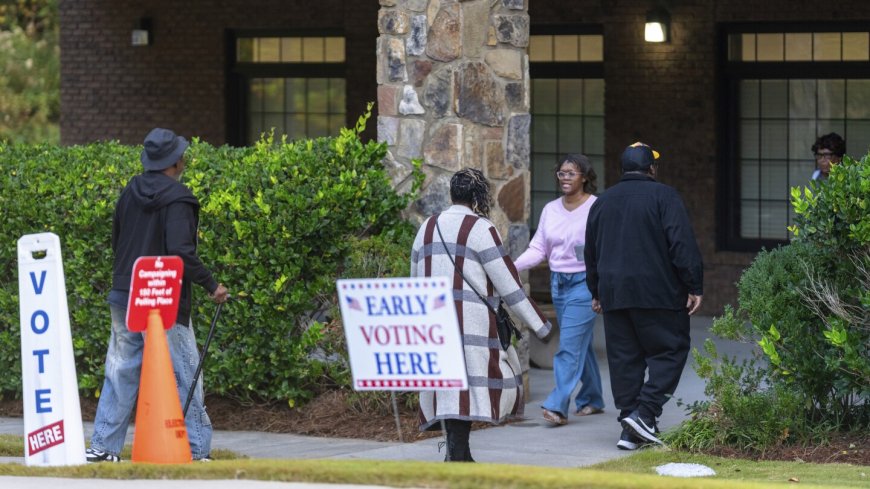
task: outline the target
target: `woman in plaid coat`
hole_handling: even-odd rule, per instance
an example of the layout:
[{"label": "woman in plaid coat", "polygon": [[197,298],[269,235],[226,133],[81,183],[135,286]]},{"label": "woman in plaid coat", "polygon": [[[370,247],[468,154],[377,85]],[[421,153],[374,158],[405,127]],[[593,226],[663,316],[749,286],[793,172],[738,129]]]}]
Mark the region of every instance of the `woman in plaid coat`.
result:
[{"label": "woman in plaid coat", "polygon": [[[515,316],[520,317],[541,339],[549,334],[552,325],[525,293],[513,262],[505,250],[497,230],[487,218],[491,200],[488,182],[478,169],[463,169],[451,178],[451,199],[454,205],[443,212],[427,219],[419,229],[412,249],[411,276],[442,276],[452,278],[454,300],[463,341],[469,388],[463,391],[451,390],[426,391],[419,393],[421,430],[440,428],[440,421],[444,420],[447,437],[447,461],[472,461],[468,441],[472,421],[483,421],[497,424],[523,413],[523,393],[522,372],[516,351],[512,345],[506,351],[501,348],[497,332],[495,316],[458,272],[496,309],[501,298]],[[439,235],[439,227],[444,243]]]}]

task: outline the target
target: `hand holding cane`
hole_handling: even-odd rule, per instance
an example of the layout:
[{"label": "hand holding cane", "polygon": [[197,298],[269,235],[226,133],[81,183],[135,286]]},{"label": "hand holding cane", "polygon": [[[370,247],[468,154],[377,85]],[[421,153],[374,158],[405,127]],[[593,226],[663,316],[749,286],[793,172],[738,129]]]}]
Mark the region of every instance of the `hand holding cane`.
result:
[{"label": "hand holding cane", "polygon": [[214,335],[216,324],[221,312],[224,303],[223,301],[218,303],[208,334],[201,353],[199,363],[195,372],[191,385],[183,410],[183,416],[186,417],[187,412],[195,391],[195,389],[201,373],[204,361],[206,357],[210,343]]}]

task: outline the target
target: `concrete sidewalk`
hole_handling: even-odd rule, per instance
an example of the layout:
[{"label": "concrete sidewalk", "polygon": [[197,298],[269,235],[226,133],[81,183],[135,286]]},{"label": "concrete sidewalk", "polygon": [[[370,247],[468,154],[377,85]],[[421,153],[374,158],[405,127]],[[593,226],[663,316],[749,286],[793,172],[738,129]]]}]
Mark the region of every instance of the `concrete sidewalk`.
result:
[{"label": "concrete sidewalk", "polygon": [[[540,405],[553,387],[552,370],[533,369],[530,373],[531,400],[525,407],[525,420],[511,424],[472,432],[471,445],[474,458],[480,462],[561,467],[582,467],[617,458],[633,453],[619,450],[615,445],[621,431],[612,402],[609,379],[609,371],[604,351],[603,326],[600,316],[596,325],[595,344],[602,377],[606,406],[604,414],[582,417],[570,416],[567,426],[554,427],[540,417]],[[436,448],[440,437],[405,444],[351,439],[340,439],[257,432],[216,431],[213,440],[213,447],[226,449],[255,458],[298,459],[360,459],[442,461],[445,455]],[[690,403],[704,398],[704,384],[695,374],[690,356],[674,399]],[[673,427],[686,418],[687,413],[672,400],[666,405],[659,424],[663,431]],[[692,346],[701,349],[705,339],[710,338],[711,317],[692,318]],[[744,358],[749,356],[749,346],[714,338],[720,353]],[[0,418],[0,433],[22,435],[23,421],[18,418]],[[0,458],[0,462],[23,462],[21,458]],[[85,423],[85,430],[88,440],[93,427],[91,423]],[[130,427],[127,442],[132,443],[133,426]]]},{"label": "concrete sidewalk", "polygon": [[[556,427],[542,419],[540,406],[554,385],[552,370],[532,369],[530,373],[531,397],[525,408],[525,420],[507,425],[471,432],[471,445],[474,459],[481,462],[561,467],[582,467],[632,454],[615,447],[622,429],[616,420],[617,412],[613,407],[603,336],[603,324],[600,318],[596,325],[595,344],[604,387],[604,395],[607,405],[603,414],[584,417],[570,416],[568,425]],[[443,461],[444,452],[439,453],[437,447],[440,437],[406,444],[317,438],[245,432],[222,432],[215,435],[214,446],[229,449],[258,458],[315,458]],[[692,368],[694,363],[690,358],[674,398],[687,404],[704,399],[704,384]],[[661,429],[666,430],[677,425],[687,417],[687,412],[673,400],[666,405],[659,423]],[[701,349],[704,341],[710,336],[711,317],[692,318],[692,346]],[[714,338],[720,353],[745,358],[749,357],[749,347]]]}]

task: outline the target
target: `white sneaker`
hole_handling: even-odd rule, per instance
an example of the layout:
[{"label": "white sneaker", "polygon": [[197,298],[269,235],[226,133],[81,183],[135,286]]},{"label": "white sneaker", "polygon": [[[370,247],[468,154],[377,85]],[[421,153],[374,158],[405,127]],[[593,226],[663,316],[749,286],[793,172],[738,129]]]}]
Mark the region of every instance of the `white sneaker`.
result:
[{"label": "white sneaker", "polygon": [[121,458],[119,456],[106,452],[90,448],[89,447],[86,451],[86,460],[88,463],[109,462],[116,463],[121,462]]}]

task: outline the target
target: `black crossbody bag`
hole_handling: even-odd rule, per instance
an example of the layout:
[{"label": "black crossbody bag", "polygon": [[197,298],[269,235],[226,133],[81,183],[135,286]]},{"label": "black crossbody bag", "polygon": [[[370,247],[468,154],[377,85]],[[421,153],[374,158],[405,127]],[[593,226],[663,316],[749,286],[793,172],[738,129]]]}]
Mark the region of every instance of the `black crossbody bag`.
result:
[{"label": "black crossbody bag", "polygon": [[506,351],[511,344],[512,334],[517,336],[518,340],[522,338],[521,333],[516,327],[512,319],[504,306],[504,301],[500,299],[498,309],[494,309],[484,297],[477,291],[456,266],[455,262],[448,250],[439,226],[436,215],[435,219],[436,227],[443,246],[448,257],[456,270],[465,282],[495,316],[498,336],[502,349]]}]

